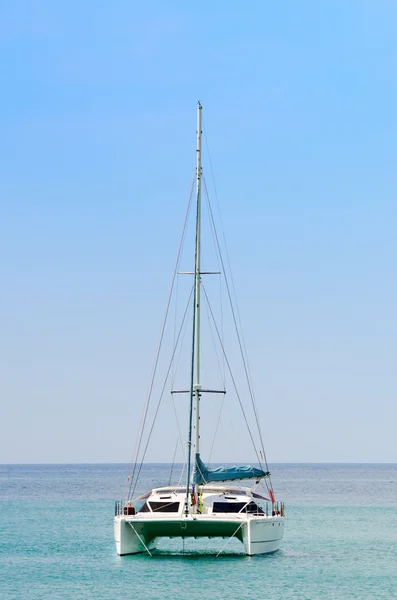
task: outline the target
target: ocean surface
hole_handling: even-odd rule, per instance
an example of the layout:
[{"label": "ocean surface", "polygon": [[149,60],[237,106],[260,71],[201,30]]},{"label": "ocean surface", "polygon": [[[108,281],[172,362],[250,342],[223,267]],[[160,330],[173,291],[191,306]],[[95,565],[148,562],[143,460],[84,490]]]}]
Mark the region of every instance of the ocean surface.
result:
[{"label": "ocean surface", "polygon": [[[113,537],[114,501],[122,497],[128,471],[128,465],[0,465],[0,600],[23,599],[107,599],[238,599],[367,600],[397,598],[397,465],[280,464],[271,466],[276,499],[285,500],[287,521],[282,549],[271,555],[246,557],[239,541],[232,540],[220,557],[215,556],[226,540],[187,540],[183,549],[182,540],[164,540],[157,554],[120,557],[116,555]],[[138,491],[144,491],[155,485],[168,484],[170,465],[145,465]]]}]

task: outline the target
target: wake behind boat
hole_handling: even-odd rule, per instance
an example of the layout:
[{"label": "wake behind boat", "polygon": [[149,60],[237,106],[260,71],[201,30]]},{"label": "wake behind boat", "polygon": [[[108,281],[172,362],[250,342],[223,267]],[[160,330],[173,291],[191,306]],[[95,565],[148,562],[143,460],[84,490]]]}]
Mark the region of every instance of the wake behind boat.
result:
[{"label": "wake behind boat", "polygon": [[[226,394],[226,389],[208,389],[201,385],[201,337],[202,275],[215,274],[201,270],[201,213],[202,169],[201,163],[202,133],[202,105],[198,103],[196,169],[196,210],[195,243],[194,284],[192,290],[193,323],[191,346],[190,387],[182,390],[172,390],[172,394],[183,393],[190,397],[187,434],[187,449],[185,483],[156,488],[135,498],[134,494],[146,451],[140,461],[135,458],[132,475],[128,477],[129,490],[124,499],[115,503],[114,531],[117,553],[122,555],[146,552],[150,554],[160,538],[237,538],[243,543],[247,555],[263,554],[276,551],[280,546],[284,531],[284,504],[275,500],[261,434],[255,400],[253,394],[244,353],[242,352],[243,363],[258,430],[259,444],[255,446],[251,430],[250,435],[258,461],[258,466],[241,466],[212,468],[203,462],[200,451],[200,400],[203,394]],[[235,388],[235,382],[230,369],[230,364],[217,326],[214,319],[214,331],[218,334],[221,351]],[[252,487],[245,487],[232,482],[253,481]],[[242,351],[235,313],[232,308],[233,319],[236,326],[237,336]],[[236,391],[247,427],[248,422],[238,393]],[[141,450],[142,438],[141,431],[137,453]],[[225,265],[220,254],[221,266]],[[179,335],[173,353],[178,345]],[[228,542],[220,548],[220,553]],[[144,412],[146,420],[147,406]]]}]

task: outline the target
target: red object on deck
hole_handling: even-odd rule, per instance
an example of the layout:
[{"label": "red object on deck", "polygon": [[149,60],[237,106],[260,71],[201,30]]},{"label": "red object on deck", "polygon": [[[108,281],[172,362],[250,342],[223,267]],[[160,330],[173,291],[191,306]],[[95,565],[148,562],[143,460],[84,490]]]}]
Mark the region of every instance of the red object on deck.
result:
[{"label": "red object on deck", "polygon": [[270,489],[269,492],[270,498],[272,503],[276,502],[275,501],[274,495],[272,489]]}]

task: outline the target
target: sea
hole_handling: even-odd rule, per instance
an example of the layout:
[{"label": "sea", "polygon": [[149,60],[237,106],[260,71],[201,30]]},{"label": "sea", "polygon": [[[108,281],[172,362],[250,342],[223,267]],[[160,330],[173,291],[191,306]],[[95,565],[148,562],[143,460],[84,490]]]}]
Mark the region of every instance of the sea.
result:
[{"label": "sea", "polygon": [[[271,469],[276,500],[284,500],[286,505],[286,526],[282,548],[273,554],[251,557],[244,555],[242,543],[233,539],[217,557],[226,540],[163,540],[154,555],[117,556],[113,538],[114,502],[123,496],[129,467],[121,464],[97,464],[89,465],[0,465],[0,599],[96,600],[159,599],[192,599],[351,600],[397,599],[397,464],[274,464]],[[164,464],[147,464],[142,470],[138,491],[142,492],[159,485],[168,484],[172,466]],[[172,478],[177,480],[179,466],[174,466]]]}]

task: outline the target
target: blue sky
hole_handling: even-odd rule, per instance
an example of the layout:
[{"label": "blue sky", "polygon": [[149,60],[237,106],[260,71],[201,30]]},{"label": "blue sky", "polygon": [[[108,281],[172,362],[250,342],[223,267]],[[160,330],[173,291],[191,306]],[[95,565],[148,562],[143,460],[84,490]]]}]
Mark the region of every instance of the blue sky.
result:
[{"label": "blue sky", "polygon": [[[270,461],[395,461],[397,304],[396,253],[397,63],[396,6],[392,1],[212,2],[37,2],[2,3],[0,10],[0,209],[0,399],[0,462],[126,462],[131,456],[146,392],[195,159],[196,100],[203,102],[204,118],[255,387]],[[171,409],[148,454],[149,461],[172,460]],[[236,442],[224,425],[214,459],[249,460],[242,444],[235,445],[235,455],[225,451]],[[232,407],[229,416],[239,418]]]}]

